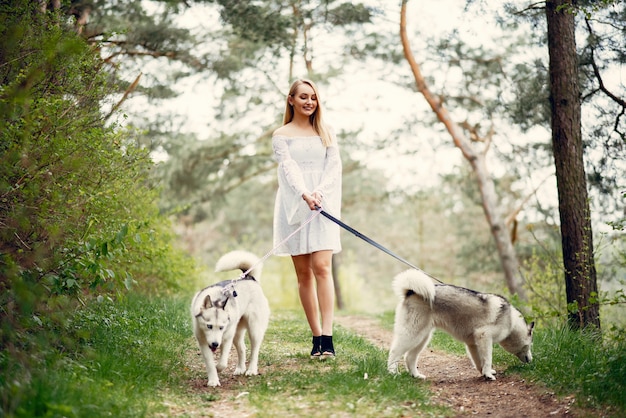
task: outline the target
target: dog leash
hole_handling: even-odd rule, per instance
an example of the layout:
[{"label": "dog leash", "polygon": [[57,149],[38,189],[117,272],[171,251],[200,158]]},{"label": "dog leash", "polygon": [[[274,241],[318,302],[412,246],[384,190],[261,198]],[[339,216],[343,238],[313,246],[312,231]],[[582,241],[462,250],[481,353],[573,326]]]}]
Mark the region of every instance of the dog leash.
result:
[{"label": "dog leash", "polygon": [[419,268],[400,256],[338,219],[327,212],[317,205],[316,210],[310,215],[308,219],[289,235],[279,243],[248,269],[240,274],[239,278],[233,280],[223,288],[222,292],[223,296],[229,293],[236,297],[237,295],[234,286],[236,282],[243,279],[257,266],[262,263],[273,254],[275,250],[289,240],[293,236],[301,230],[320,214],[361,239],[405,264],[414,269],[421,272],[437,282],[442,283],[442,281]]},{"label": "dog leash", "polygon": [[373,246],[384,252],[405,264],[412,268],[421,272],[440,283],[444,283],[442,281],[424,271],[406,260],[380,244],[368,237],[346,224],[340,220],[331,215],[320,207],[316,207],[316,210],[328,219],[337,224],[341,227]]},{"label": "dog leash", "polygon": [[245,279],[248,274],[273,254],[275,250],[286,242],[297,233],[303,229],[307,225],[316,217],[321,213],[320,210],[316,210],[310,215],[308,219],[304,222],[296,229],[279,243],[255,263],[247,270],[241,273],[237,279],[234,279],[229,283],[222,289],[222,294],[225,295],[229,293],[236,297],[237,295],[234,286],[237,281]]}]

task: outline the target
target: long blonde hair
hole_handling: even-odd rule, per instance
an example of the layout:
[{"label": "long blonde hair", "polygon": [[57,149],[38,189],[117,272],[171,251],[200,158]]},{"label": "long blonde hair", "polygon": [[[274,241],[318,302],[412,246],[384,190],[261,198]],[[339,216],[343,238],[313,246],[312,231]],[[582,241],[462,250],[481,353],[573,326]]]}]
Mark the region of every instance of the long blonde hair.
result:
[{"label": "long blonde hair", "polygon": [[312,88],[317,99],[317,106],[315,112],[308,119],[316,132],[320,137],[324,146],[327,147],[333,144],[333,139],[323,119],[323,113],[322,106],[318,90],[315,84],[311,80],[305,79],[298,79],[293,82],[291,86],[286,100],[286,104],[283,121],[283,125],[284,125],[292,121],[294,116],[294,111],[293,107],[289,102],[289,98],[294,96],[298,87],[303,84],[307,84]]}]

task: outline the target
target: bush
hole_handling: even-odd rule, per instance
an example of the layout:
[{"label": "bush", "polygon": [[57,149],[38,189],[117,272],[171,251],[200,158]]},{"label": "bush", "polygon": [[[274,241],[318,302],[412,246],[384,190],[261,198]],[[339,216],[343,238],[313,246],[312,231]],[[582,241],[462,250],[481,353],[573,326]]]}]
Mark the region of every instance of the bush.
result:
[{"label": "bush", "polygon": [[[108,125],[102,110],[112,89],[97,51],[74,32],[59,15],[40,11],[38,2],[22,0],[0,6],[0,61],[0,247],[0,360],[16,368],[16,376],[26,379],[49,353],[59,347],[73,347],[75,342],[63,331],[76,309],[89,304],[94,297],[122,292],[131,287],[149,293],[162,293],[177,289],[182,280],[196,273],[194,263],[176,248],[169,221],[158,210],[158,191],[150,185],[150,172],[153,165],[146,151],[135,146],[129,134],[115,126]],[[2,381],[3,398],[14,389],[10,382]]]}]

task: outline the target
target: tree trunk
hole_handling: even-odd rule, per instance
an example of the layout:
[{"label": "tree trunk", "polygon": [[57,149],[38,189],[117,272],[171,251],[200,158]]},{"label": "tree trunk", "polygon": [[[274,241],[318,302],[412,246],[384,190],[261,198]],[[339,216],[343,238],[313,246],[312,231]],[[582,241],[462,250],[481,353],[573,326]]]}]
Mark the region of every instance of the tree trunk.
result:
[{"label": "tree trunk", "polygon": [[599,306],[597,299],[596,273],[594,261],[592,231],[584,165],[581,126],[581,110],[575,38],[575,17],[571,0],[547,0],[546,5],[547,29],[548,38],[552,129],[552,144],[556,170],[566,290],[569,323],[574,328],[581,328],[591,325],[600,328]]},{"label": "tree trunk", "polygon": [[511,238],[503,217],[498,209],[498,200],[494,183],[489,174],[486,166],[485,157],[486,147],[484,152],[477,152],[472,145],[470,139],[466,137],[458,125],[454,122],[441,100],[430,92],[422,74],[420,67],[415,60],[411,51],[406,31],[406,5],[408,0],[402,0],[400,34],[405,57],[409,64],[413,73],[418,91],[422,94],[439,120],[444,124],[456,147],[460,149],[464,157],[470,164],[475,175],[480,190],[483,209],[493,237],[495,242],[509,291],[513,294],[517,294],[521,299],[525,299],[525,292],[521,285],[521,278],[519,274],[519,264]]},{"label": "tree trunk", "polygon": [[334,280],[333,279],[334,285],[336,306],[340,311],[346,307],[344,302],[340,284],[338,279],[339,275],[340,266],[341,262],[339,254],[333,254],[332,259],[332,273]]}]

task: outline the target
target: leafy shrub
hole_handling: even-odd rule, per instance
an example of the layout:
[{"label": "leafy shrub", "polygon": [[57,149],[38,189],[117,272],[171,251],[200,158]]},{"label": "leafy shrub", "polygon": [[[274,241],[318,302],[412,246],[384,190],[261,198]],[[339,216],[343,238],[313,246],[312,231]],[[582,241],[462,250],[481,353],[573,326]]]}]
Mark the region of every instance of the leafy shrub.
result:
[{"label": "leafy shrub", "polygon": [[[22,0],[4,4],[0,9],[0,32],[3,42],[0,48],[0,206],[0,360],[18,369],[14,375],[27,381],[33,369],[59,347],[73,347],[75,342],[64,332],[68,319],[78,307],[88,305],[95,296],[119,293],[132,286],[143,292],[160,293],[175,290],[188,276],[196,274],[194,263],[176,248],[169,220],[160,213],[157,205],[159,191],[151,186],[150,177],[153,165],[146,151],[136,146],[128,132],[107,123],[103,110],[112,90],[96,49],[86,43],[58,15],[40,11],[38,2]],[[4,380],[0,388],[3,397],[11,397],[12,383]]]}]

